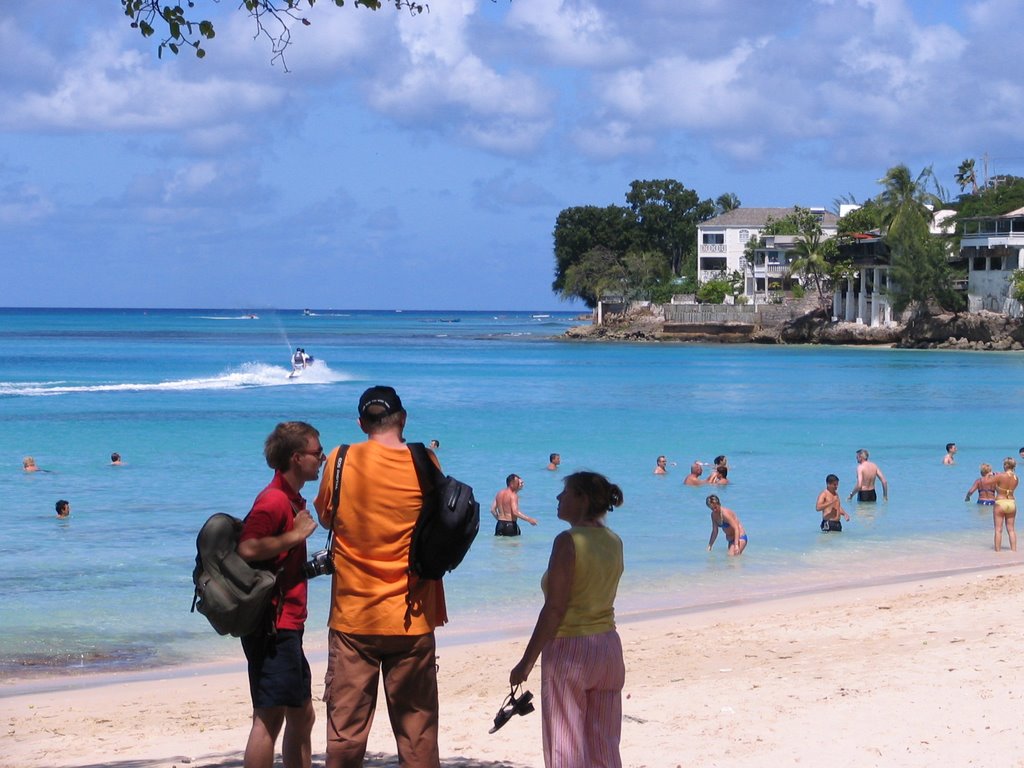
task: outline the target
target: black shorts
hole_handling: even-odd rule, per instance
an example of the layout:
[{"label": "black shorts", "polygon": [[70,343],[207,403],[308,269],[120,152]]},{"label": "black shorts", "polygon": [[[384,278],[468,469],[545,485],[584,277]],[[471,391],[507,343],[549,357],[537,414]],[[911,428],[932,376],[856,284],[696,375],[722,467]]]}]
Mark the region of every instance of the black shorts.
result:
[{"label": "black shorts", "polygon": [[873,502],[877,501],[877,497],[876,492],[873,488],[869,490],[858,490],[858,502]]},{"label": "black shorts", "polygon": [[289,707],[303,707],[311,698],[311,671],[302,647],[303,630],[278,630],[274,637],[258,633],[240,638],[247,659],[251,699],[254,708]]},{"label": "black shorts", "polygon": [[822,532],[841,532],[842,528],[841,521],[837,520],[828,520],[822,519],[820,528]]},{"label": "black shorts", "polygon": [[521,535],[521,532],[516,521],[502,521],[500,520],[496,522],[495,536],[517,536]]}]

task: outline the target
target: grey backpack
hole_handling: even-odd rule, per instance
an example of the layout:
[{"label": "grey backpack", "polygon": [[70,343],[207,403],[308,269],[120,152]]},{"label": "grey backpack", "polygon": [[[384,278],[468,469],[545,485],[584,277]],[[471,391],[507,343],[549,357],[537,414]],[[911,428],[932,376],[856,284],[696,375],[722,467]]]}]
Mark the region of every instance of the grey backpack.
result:
[{"label": "grey backpack", "polygon": [[272,631],[273,624],[270,620],[272,598],[277,592],[276,573],[252,567],[239,556],[236,551],[243,524],[241,520],[223,513],[211,515],[201,529],[196,540],[197,553],[193,579],[195,586],[192,609],[204,615],[219,634],[240,637],[265,629]]}]

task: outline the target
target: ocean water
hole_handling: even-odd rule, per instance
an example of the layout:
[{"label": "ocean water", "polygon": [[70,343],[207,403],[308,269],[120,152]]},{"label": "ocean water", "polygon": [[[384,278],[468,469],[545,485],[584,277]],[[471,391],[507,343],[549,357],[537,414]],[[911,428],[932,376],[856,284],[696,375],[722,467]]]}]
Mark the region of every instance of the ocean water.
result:
[{"label": "ocean water", "polygon": [[[316,425],[326,446],[361,440],[354,407],[363,388],[380,382],[396,386],[409,412],[408,440],[440,439],[444,470],[473,485],[484,508],[480,535],[464,564],[446,579],[451,637],[528,632],[541,602],[539,583],[554,535],[564,527],[553,514],[561,477],[577,468],[600,470],[623,488],[626,501],[607,521],[624,539],[627,565],[617,605],[619,618],[957,570],[1021,562],[1015,553],[993,553],[989,511],[962,501],[983,460],[997,466],[1024,443],[1019,407],[1024,389],[1024,356],[1017,354],[839,348],[577,343],[558,338],[573,321],[569,313],[260,311],[255,319],[233,310],[0,310],[0,489],[4,533],[0,538],[0,680],[164,666],[238,656],[237,640],[218,637],[199,614],[190,614],[196,531],[211,513],[224,511],[242,517],[271,475],[262,458],[262,441],[278,420],[303,419]],[[891,481],[889,503],[845,505],[854,518],[840,535],[821,535],[814,503],[828,472],[840,475],[843,498],[855,479],[855,450],[866,447]],[[751,542],[742,558],[727,558],[722,537],[708,554],[707,489],[682,486],[688,464],[728,454],[732,484],[716,491],[746,526]],[[541,521],[516,540],[494,539],[487,507],[511,471],[525,478],[521,508]],[[329,579],[311,582],[309,637],[326,624]],[[300,345],[318,360],[302,377],[289,381],[289,356]],[[667,477],[652,475],[655,458],[664,452],[672,463]],[[958,443],[958,464],[943,467],[944,444]],[[71,518],[55,520],[54,501],[71,500]],[[549,452],[562,454],[561,472],[545,471]],[[22,473],[25,454],[49,472]],[[110,452],[121,452],[125,466],[109,466]],[[310,552],[323,546],[319,531],[310,541]]]}]

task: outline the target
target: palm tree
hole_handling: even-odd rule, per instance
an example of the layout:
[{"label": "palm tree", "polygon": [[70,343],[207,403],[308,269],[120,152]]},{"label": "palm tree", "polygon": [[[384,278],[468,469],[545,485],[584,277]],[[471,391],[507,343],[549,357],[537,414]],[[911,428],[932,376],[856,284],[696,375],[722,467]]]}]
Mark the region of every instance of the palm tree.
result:
[{"label": "palm tree", "polygon": [[715,201],[715,207],[716,215],[720,215],[729,211],[737,209],[741,206],[741,202],[737,195],[731,192],[720,195]]},{"label": "palm tree", "polygon": [[814,226],[803,230],[798,237],[790,254],[795,254],[789,265],[789,273],[801,273],[813,280],[818,297],[819,307],[824,310],[828,309],[829,300],[826,294],[828,270],[829,265],[826,255],[825,241],[823,241],[821,227],[815,222]]},{"label": "palm tree", "polygon": [[[942,205],[942,190],[935,177],[931,166],[925,168],[915,179],[907,165],[901,164],[888,170],[884,178],[878,181],[884,187],[878,198],[882,211],[882,223],[886,236],[892,238],[901,238],[914,235],[927,234],[933,210]],[[933,187],[935,192],[929,191],[929,186]]]},{"label": "palm tree", "polygon": [[955,181],[963,192],[969,184],[972,189],[972,194],[976,194],[978,190],[977,178],[974,159],[965,159],[960,165],[955,176]]}]

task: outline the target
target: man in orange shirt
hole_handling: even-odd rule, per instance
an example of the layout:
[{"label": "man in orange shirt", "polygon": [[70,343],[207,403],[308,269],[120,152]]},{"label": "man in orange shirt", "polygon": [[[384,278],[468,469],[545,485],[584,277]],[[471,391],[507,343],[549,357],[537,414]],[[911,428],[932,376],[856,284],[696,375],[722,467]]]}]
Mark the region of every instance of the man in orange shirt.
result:
[{"label": "man in orange shirt", "polygon": [[439,768],[438,733],[438,706],[434,629],[447,621],[442,581],[422,579],[409,571],[409,546],[423,500],[413,459],[403,437],[407,414],[398,395],[392,387],[376,386],[365,391],[358,402],[359,424],[368,439],[349,447],[344,462],[337,510],[333,509],[334,477],[338,448],[330,453],[315,505],[322,525],[334,531],[332,601],[329,619],[329,651],[324,697],[327,704],[327,768],[362,767],[376,702],[379,676],[383,669],[385,695],[401,764],[405,768]]}]

